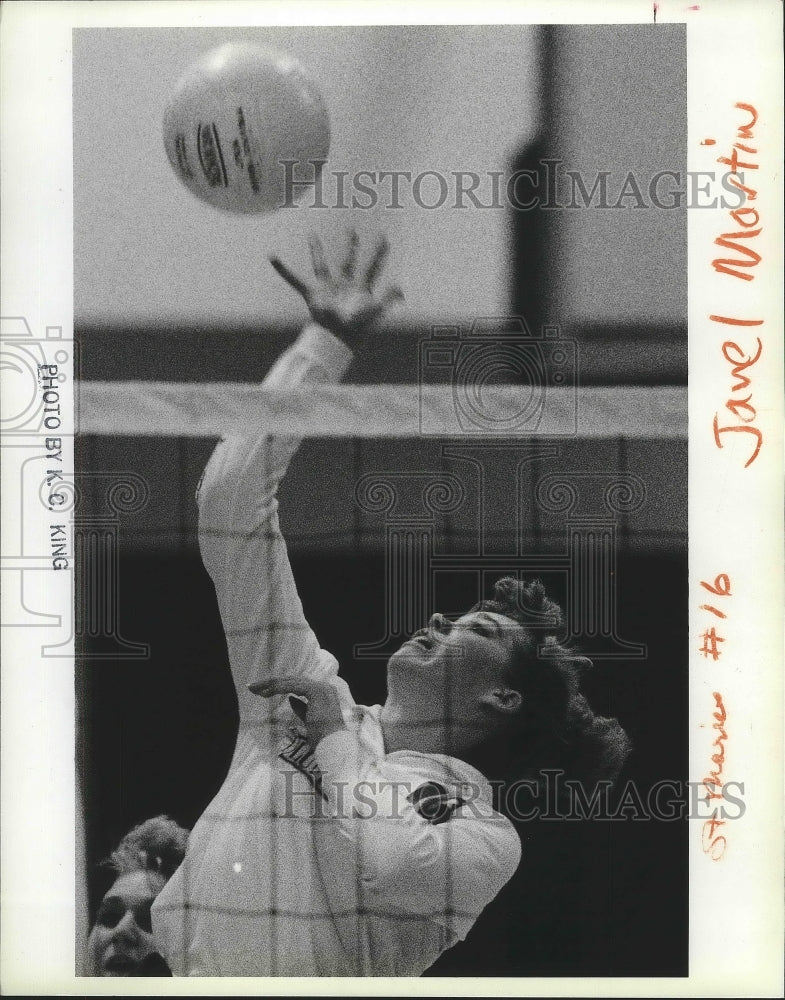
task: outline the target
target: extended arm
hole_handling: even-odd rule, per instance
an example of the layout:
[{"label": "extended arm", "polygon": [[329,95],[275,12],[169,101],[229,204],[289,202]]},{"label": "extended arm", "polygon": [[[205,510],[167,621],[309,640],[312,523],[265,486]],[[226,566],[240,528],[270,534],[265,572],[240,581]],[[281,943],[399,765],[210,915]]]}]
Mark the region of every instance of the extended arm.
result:
[{"label": "extended arm", "polygon": [[[299,442],[296,438],[264,437],[257,439],[230,436],[218,444],[206,468],[199,491],[200,545],[204,562],[214,582],[243,724],[261,717],[259,701],[251,698],[245,686],[251,681],[275,674],[283,662],[287,671],[310,673],[336,669],[323,655],[304,617],[279,526],[276,491]],[[265,379],[264,386],[293,387],[339,380],[351,359],[351,352],[329,332],[313,324],[305,329],[293,347],[281,357]]]},{"label": "extended arm", "polygon": [[[237,435],[219,442],[205,470],[199,493],[201,553],[214,583],[229,650],[229,657],[240,706],[241,724],[252,724],[270,711],[270,703],[252,696],[246,686],[282,672],[314,676],[335,676],[338,664],[320,648],[303,615],[278,522],[276,492],[299,442],[296,438],[249,438]],[[375,296],[372,285],[387,246],[381,244],[363,278],[355,277],[356,236],[352,240],[339,280],[333,279],[327,268],[318,241],[311,241],[315,278],[307,285],[275,259],[273,265],[305,298],[315,322],[306,328],[296,342],[274,365],[263,385],[289,387],[336,382],[344,373],[367,324],[380,314],[394,295]]]}]

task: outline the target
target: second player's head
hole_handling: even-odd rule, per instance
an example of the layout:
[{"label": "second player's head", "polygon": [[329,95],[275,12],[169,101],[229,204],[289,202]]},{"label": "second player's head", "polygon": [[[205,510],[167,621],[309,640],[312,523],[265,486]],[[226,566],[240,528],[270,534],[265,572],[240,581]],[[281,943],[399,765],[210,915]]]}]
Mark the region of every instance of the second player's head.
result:
[{"label": "second player's head", "polygon": [[159,960],[153,938],[151,916],[151,905],[184,857],[188,832],[166,816],[157,816],[146,821],[128,832],[105,863],[116,877],[102,900],[89,936],[87,952],[88,975],[104,977],[126,977],[162,974],[154,960]]}]

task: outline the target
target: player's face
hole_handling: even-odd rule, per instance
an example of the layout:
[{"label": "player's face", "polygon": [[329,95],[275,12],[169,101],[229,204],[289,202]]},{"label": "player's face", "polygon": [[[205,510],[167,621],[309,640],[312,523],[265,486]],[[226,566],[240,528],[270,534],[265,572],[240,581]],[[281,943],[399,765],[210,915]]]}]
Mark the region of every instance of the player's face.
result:
[{"label": "player's face", "polygon": [[151,905],[165,883],[164,878],[155,873],[139,871],[120,876],[104,897],[88,940],[88,960],[91,974],[104,977],[136,976],[142,962],[156,950],[153,940],[150,911]]},{"label": "player's face", "polygon": [[400,704],[408,705],[412,713],[420,712],[423,721],[437,722],[440,718],[449,724],[459,724],[467,719],[467,714],[480,709],[481,699],[491,690],[505,684],[504,679],[516,638],[523,628],[505,616],[490,612],[478,611],[465,614],[453,622],[441,615],[433,615],[427,627],[414,634],[390,659],[388,665],[388,693]]}]

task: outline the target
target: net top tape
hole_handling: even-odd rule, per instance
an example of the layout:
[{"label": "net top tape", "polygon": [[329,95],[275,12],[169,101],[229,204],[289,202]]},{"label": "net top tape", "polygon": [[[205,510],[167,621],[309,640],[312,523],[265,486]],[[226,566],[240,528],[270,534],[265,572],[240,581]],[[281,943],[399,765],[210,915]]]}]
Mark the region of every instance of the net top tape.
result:
[{"label": "net top tape", "polygon": [[77,433],[122,436],[211,437],[236,433],[255,438],[260,434],[306,437],[468,437],[687,438],[687,390],[683,387],[547,387],[534,390],[530,387],[498,386],[466,389],[435,385],[358,385],[316,386],[291,390],[266,388],[244,383],[122,382],[81,381],[77,388]]}]

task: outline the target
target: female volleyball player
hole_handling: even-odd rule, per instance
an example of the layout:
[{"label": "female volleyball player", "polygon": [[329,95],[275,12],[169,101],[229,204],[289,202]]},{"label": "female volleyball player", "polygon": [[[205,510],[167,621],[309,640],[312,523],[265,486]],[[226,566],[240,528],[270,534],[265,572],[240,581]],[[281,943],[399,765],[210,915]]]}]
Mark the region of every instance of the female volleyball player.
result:
[{"label": "female volleyball player", "polygon": [[[152,906],[156,942],[175,975],[418,975],[468,932],[478,915],[516,871],[522,848],[512,823],[495,809],[489,778],[533,777],[540,768],[579,763],[586,780],[615,776],[626,752],[625,736],[615,721],[595,718],[577,691],[577,663],[552,640],[546,657],[537,655],[540,644],[523,621],[533,613],[559,622],[540,584],[501,580],[492,599],[453,623],[438,615],[389,659],[387,702],[370,708],[356,705],[332,655],[321,648],[303,615],[278,523],[276,489],[298,444],[297,440],[234,437],[219,442],[200,485],[200,542],[204,562],[214,582],[239,702],[239,734],[226,781],[191,833],[186,859]],[[370,326],[401,293],[395,288],[378,295],[375,285],[388,248],[380,242],[367,267],[359,268],[356,235],[337,273],[329,268],[318,240],[310,242],[314,277],[303,281],[276,259],[272,265],[307,302],[313,321],[271,370],[264,385],[280,388],[325,384],[340,379]]]},{"label": "female volleyball player", "polygon": [[157,816],[146,821],[127,833],[105,863],[116,877],[101,902],[88,940],[87,959],[87,975],[103,977],[166,976],[170,974],[154,944],[151,923],[151,907],[155,898],[184,858],[188,832],[166,816]]}]

